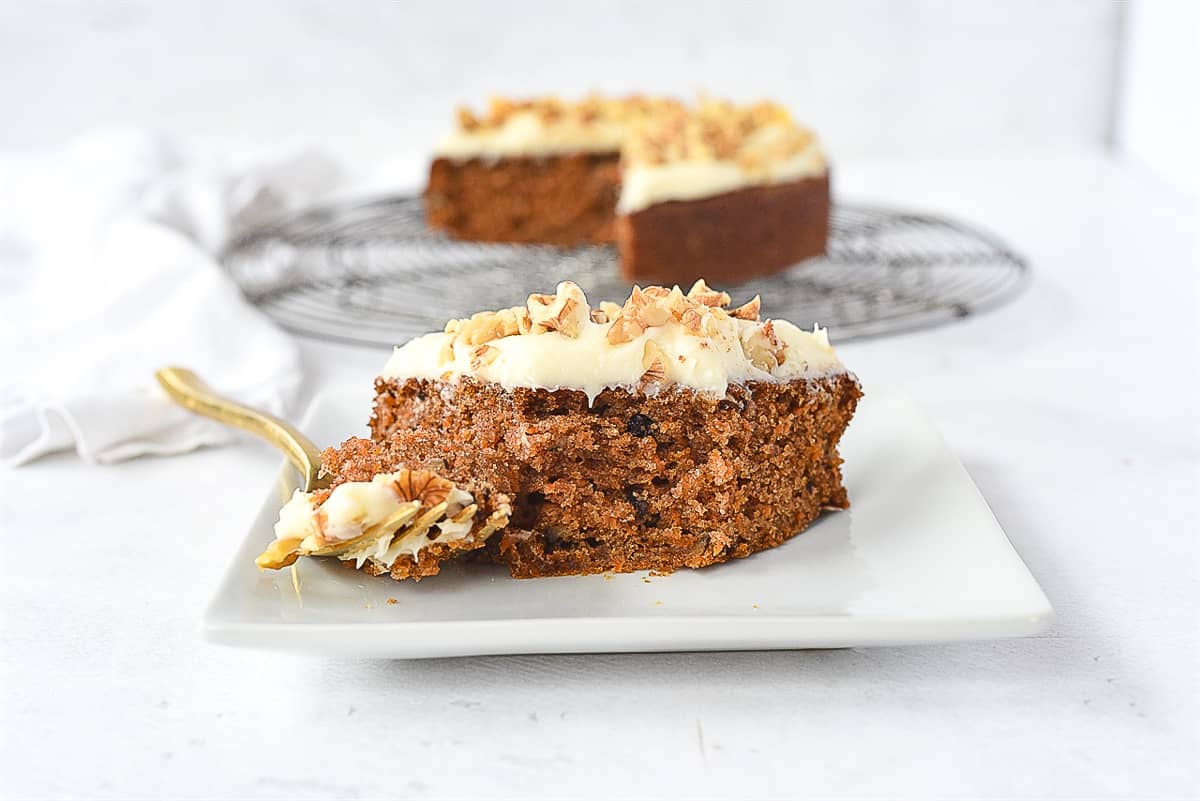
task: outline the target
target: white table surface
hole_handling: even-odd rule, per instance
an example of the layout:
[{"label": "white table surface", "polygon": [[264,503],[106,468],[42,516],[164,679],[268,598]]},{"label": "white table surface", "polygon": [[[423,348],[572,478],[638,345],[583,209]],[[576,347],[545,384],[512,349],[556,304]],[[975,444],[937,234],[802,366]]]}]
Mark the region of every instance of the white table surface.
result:
[{"label": "white table surface", "polygon": [[[1197,630],[1200,471],[1197,217],[1195,206],[1144,175],[1095,155],[1071,154],[845,167],[838,173],[841,194],[949,212],[986,224],[1030,257],[1035,271],[1030,289],[1014,304],[947,328],[840,348],[866,389],[897,384],[917,396],[933,415],[1058,610],[1052,634],[1027,640],[889,649],[810,652],[501,657],[398,662],[314,658],[220,648],[198,639],[197,620],[278,467],[278,456],[256,443],[97,469],[66,454],[2,474],[0,509],[0,794],[6,797],[284,798],[451,797],[918,797],[1191,798],[1200,792]],[[336,383],[365,384],[383,361],[384,352],[306,343],[307,393]]]}]

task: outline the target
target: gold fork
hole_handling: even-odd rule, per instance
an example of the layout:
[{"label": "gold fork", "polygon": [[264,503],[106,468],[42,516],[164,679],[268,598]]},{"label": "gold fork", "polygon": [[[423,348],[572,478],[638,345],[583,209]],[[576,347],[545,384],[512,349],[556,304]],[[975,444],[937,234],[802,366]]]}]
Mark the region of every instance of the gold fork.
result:
[{"label": "gold fork", "polygon": [[158,384],[175,402],[194,413],[246,431],[268,442],[284,453],[290,462],[300,472],[303,491],[310,492],[328,487],[331,479],[322,475],[320,453],[315,444],[289,423],[270,414],[244,405],[220,395],[207,386],[194,372],[185,368],[172,366],[160,369],[154,374]]},{"label": "gold fork", "polygon": [[[302,491],[307,493],[330,487],[331,479],[321,473],[321,456],[315,444],[290,424],[268,413],[244,405],[215,393],[192,371],[179,367],[165,367],[154,373],[158,383],[174,401],[194,413],[249,432],[265,440],[283,452],[302,477]],[[338,556],[349,552],[367,542],[389,534],[396,538],[423,533],[443,520],[459,523],[471,519],[479,508],[473,503],[447,517],[448,504],[444,501],[426,509],[419,501],[410,499],[411,503],[405,505],[389,518],[365,530],[361,536],[344,542],[307,548],[301,546],[300,540],[274,540],[255,562],[261,567],[276,569],[292,565],[299,556]],[[493,531],[507,524],[510,509],[497,508],[484,522],[478,536],[484,539]]]}]

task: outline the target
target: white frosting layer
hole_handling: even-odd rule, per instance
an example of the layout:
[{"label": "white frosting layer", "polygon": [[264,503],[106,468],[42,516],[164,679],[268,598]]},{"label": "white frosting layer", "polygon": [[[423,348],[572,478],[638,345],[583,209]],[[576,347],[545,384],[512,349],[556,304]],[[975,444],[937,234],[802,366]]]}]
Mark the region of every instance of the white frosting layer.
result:
[{"label": "white frosting layer", "polygon": [[775,184],[824,175],[827,169],[825,159],[819,148],[815,144],[804,151],[784,160],[765,163],[761,169],[750,170],[733,161],[680,161],[661,164],[642,164],[624,165],[622,171],[622,186],[617,208],[619,213],[629,214],[659,203],[674,200],[689,200],[713,196],[748,187]]},{"label": "white frosting layer", "polygon": [[[626,158],[622,164],[622,185],[617,207],[618,213],[631,213],[661,202],[709,197],[747,187],[780,183],[826,174],[826,160],[815,138],[798,154],[787,148],[797,129],[790,124],[767,125],[751,133],[738,148],[737,159],[694,159],[687,156],[654,164]],[[619,118],[592,118],[585,120],[569,114],[548,119],[531,109],[514,112],[500,124],[467,130],[459,128],[445,136],[434,149],[437,156],[456,160],[551,156],[574,153],[614,153],[620,151],[629,129]]]},{"label": "white frosting layer", "polygon": [[462,160],[477,158],[493,159],[503,157],[531,157],[570,153],[618,152],[625,132],[624,126],[612,121],[595,120],[585,123],[568,117],[548,123],[532,110],[513,113],[501,126],[471,131],[456,130],[444,137],[435,148],[435,154],[440,157]]},{"label": "white frosting layer", "polygon": [[[313,503],[312,494],[297,490],[281,510],[274,531],[277,540],[299,539],[301,552],[317,551],[359,538],[371,528],[379,525],[414,503],[398,495],[394,487],[400,473],[380,473],[367,482],[346,482],[334,488],[319,510],[323,516],[322,524],[317,523],[318,508]],[[414,555],[429,544],[461,539],[468,535],[472,527],[471,520],[456,523],[447,519],[435,525],[437,536],[430,537],[428,531],[420,531],[394,538],[395,530],[382,531],[379,537],[365,541],[353,550],[338,554],[339,559],[356,561],[360,567],[368,558],[386,568],[401,554]],[[447,500],[446,518],[452,517],[473,502],[472,495],[454,487]]]},{"label": "white frosting layer", "polygon": [[665,373],[664,385],[673,384],[723,396],[729,384],[751,381],[783,381],[845,372],[823,329],[806,332],[785,321],[772,321],[775,334],[785,346],[783,362],[769,371],[754,365],[744,345],[764,324],[728,317],[714,322],[719,328],[717,335],[704,337],[689,334],[678,322],[650,328],[627,343],[612,345],[605,339],[610,325],[586,321],[576,338],[552,331],[536,335],[517,335],[494,339],[486,344],[499,352],[490,364],[473,363],[474,346],[455,340],[451,334],[433,333],[419,337],[396,349],[381,373],[386,378],[454,379],[465,375],[507,388],[580,389],[592,400],[607,388],[637,386],[646,371],[647,346],[657,347]]}]

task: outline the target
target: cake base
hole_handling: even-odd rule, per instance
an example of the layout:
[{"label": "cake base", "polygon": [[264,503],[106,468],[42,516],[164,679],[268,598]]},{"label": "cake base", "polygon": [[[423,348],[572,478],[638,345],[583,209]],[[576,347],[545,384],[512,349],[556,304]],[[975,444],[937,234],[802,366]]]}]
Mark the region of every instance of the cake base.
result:
[{"label": "cake base", "polygon": [[615,153],[575,154],[457,161],[438,157],[432,164],[425,196],[427,223],[459,239],[488,242],[535,243],[570,246],[586,243],[608,243],[614,240],[615,207],[619,190],[619,156]]},{"label": "cake base", "polygon": [[379,380],[371,428],[373,440],[352,440],[322,456],[324,465],[342,481],[404,466],[430,468],[470,489],[472,482],[513,498],[510,526],[493,536],[482,553],[506,565],[517,578],[645,569],[663,571],[708,565],[776,546],[803,530],[825,509],[847,507],[836,446],[862,393],[853,375],[843,374],[818,379],[730,386],[725,398],[674,388],[650,396],[622,389],[605,389],[590,406],[583,392],[504,388],[476,381]]},{"label": "cake base", "polygon": [[631,281],[687,286],[702,276],[712,285],[728,285],[776,272],[825,252],[829,232],[830,204],[829,173],[821,176],[775,185],[750,187],[707,198],[659,203],[616,219],[616,233],[623,277]]}]

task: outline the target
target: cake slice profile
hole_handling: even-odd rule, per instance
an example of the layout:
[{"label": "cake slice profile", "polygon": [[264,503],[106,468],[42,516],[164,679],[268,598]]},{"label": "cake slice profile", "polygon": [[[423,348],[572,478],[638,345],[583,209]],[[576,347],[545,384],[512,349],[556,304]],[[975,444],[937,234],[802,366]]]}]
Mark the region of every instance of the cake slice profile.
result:
[{"label": "cake slice profile", "polygon": [[829,231],[830,203],[829,169],[814,133],[795,123],[784,107],[770,102],[739,104],[707,98],[690,105],[668,98],[636,96],[614,99],[593,96],[573,103],[546,97],[523,101],[494,99],[484,115],[460,109],[456,128],[438,144],[424,197],[428,225],[463,240],[560,245],[616,242],[622,274],[631,280],[689,285],[700,276],[729,284],[776,272],[825,252]]},{"label": "cake slice profile", "polygon": [[758,298],[731,310],[729,295],[709,289],[701,280],[686,293],[675,287],[636,288],[623,305],[604,303],[593,309],[578,286],[564,281],[553,295],[531,295],[524,306],[480,313],[398,347],[377,380],[370,441],[355,440],[324,456],[336,473],[349,461],[367,459],[372,470],[431,469],[457,483],[481,485],[511,500],[511,519],[489,539],[484,554],[520,577],[706,566],[781,544],[811,523],[823,510],[847,507],[836,447],[861,395],[858,381],[839,361],[823,331],[806,332],[784,321],[760,320]]},{"label": "cake slice profile", "polygon": [[623,304],[603,302],[593,309],[578,285],[563,281],[553,294],[531,294],[525,305],[475,314],[397,348],[377,379],[369,439],[356,437],[322,453],[321,464],[332,485],[316,493],[297,492],[281,512],[274,541],[259,559],[260,567],[283,567],[303,555],[333,555],[369,573],[401,579],[435,575],[447,560],[463,556],[503,563],[516,578],[622,571],[699,568],[778,546],[808,527],[823,511],[848,507],[837,446],[862,394],[858,380],[837,358],[823,330],[804,331],[783,320],[761,320],[759,297],[732,309],[729,296],[698,281],[686,294],[677,286],[636,288]]}]

